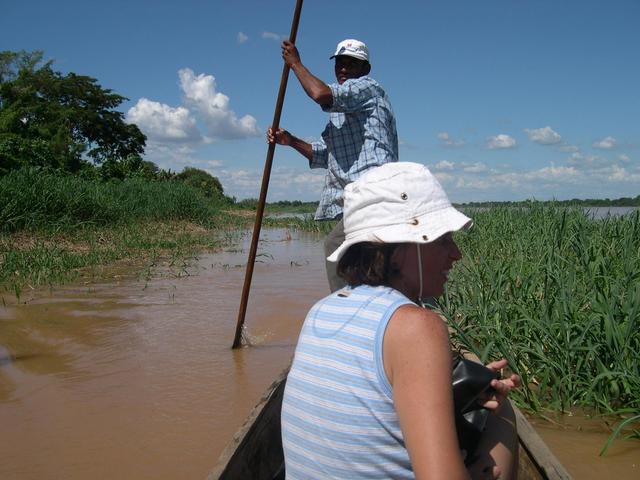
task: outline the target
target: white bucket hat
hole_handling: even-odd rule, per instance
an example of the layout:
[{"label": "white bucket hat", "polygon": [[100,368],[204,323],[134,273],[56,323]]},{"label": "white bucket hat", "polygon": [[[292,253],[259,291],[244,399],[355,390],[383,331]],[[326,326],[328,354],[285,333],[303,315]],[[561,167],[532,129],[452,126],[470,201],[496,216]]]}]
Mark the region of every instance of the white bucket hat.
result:
[{"label": "white bucket hat", "polygon": [[326,259],[331,262],[337,262],[351,245],[363,242],[386,243],[429,243],[449,232],[471,228],[473,221],[452,206],[439,182],[424,165],[408,162],[393,162],[370,170],[354,182],[346,186],[344,194],[344,223],[345,241]]},{"label": "white bucket hat", "polygon": [[329,58],[332,59],[335,57],[340,55],[349,56],[357,59],[366,61],[370,63],[370,59],[368,47],[367,48],[366,44],[358,40],[352,39],[347,39],[340,42],[337,46],[334,54]]}]

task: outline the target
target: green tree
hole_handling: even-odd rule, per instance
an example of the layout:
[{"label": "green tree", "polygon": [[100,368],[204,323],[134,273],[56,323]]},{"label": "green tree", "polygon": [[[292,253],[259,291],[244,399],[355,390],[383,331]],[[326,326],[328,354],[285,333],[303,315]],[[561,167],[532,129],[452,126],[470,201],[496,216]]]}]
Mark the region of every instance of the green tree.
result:
[{"label": "green tree", "polygon": [[167,180],[172,178],[172,173],[160,169],[154,162],[142,160],[139,156],[131,156],[121,161],[117,161],[109,159],[102,163],[98,169],[98,174],[103,180],[132,178],[133,177],[144,178],[148,180]]},{"label": "green tree", "polygon": [[12,168],[16,163],[39,164],[31,158],[25,156],[33,142],[46,142],[48,149],[48,166],[76,172],[88,158],[98,165],[106,160],[123,161],[135,157],[139,158],[144,152],[146,138],[136,125],[124,122],[124,114],[115,110],[126,98],[100,86],[95,78],[69,73],[65,75],[52,69],[50,61],[39,67],[42,57],[41,52],[0,52],[0,170]]},{"label": "green tree", "polygon": [[33,71],[38,64],[42,62],[43,58],[43,52],[39,51],[29,52],[22,50],[18,52],[6,51],[0,51],[0,84],[15,79],[17,76],[19,71],[24,70]]},{"label": "green tree", "polygon": [[219,180],[204,170],[190,167],[185,167],[182,172],[176,175],[176,179],[201,190],[207,197],[214,198],[220,198],[224,197],[223,187]]}]

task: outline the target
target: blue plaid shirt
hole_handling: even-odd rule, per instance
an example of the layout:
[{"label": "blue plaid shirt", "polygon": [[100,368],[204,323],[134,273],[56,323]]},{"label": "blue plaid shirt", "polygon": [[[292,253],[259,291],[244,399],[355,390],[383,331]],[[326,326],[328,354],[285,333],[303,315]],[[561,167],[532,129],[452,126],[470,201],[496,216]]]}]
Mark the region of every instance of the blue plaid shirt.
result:
[{"label": "blue plaid shirt", "polygon": [[342,213],[344,187],[355,180],[370,168],[390,162],[398,161],[398,143],[394,113],[386,93],[378,83],[367,75],[356,79],[350,79],[341,84],[329,84],[333,97],[332,105],[323,107],[330,115],[329,122],[322,134],[322,140],[312,143],[313,155],[309,167],[328,169],[319,205],[315,215],[316,220],[338,218]]}]

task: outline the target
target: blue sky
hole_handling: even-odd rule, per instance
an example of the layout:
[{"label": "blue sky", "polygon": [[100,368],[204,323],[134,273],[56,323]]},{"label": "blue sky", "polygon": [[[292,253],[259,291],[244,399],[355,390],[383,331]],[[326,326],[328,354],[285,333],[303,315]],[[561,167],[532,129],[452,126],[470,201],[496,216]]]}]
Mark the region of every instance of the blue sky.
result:
[{"label": "blue sky", "polygon": [[[368,43],[372,57],[372,74],[387,90],[396,114],[400,143],[400,160],[427,164],[441,181],[453,201],[635,197],[640,191],[640,2],[636,0],[537,0],[410,0],[393,2],[371,1],[307,0],[303,6],[297,44],[304,64],[326,82],[334,81],[330,56],[338,41],[355,37]],[[5,2],[0,19],[0,50],[42,50],[57,70],[93,76],[103,86],[131,99],[120,108],[148,137],[146,159],[177,172],[188,166],[205,169],[220,179],[227,193],[239,199],[258,196],[267,148],[263,135],[272,120],[282,67],[279,44],[289,33],[295,0],[247,1],[53,0]],[[268,200],[318,200],[325,172],[308,168],[307,161],[289,148],[276,148]],[[318,139],[327,116],[306,97],[291,74],[280,125],[306,140]]]}]

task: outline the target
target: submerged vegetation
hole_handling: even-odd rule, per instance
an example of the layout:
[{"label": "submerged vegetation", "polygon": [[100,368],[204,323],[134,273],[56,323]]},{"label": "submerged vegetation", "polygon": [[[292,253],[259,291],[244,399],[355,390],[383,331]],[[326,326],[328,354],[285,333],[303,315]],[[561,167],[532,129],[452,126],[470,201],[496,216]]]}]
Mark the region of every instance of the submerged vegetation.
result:
[{"label": "submerged vegetation", "polygon": [[440,308],[456,327],[458,339],[482,358],[504,356],[523,378],[525,387],[514,393],[516,400],[524,407],[537,412],[548,410],[567,412],[575,410],[632,417],[640,412],[640,264],[640,212],[593,221],[582,209],[561,207],[551,204],[534,203],[526,208],[500,207],[473,213],[475,225],[472,232],[457,237],[465,257],[455,270]]}]

